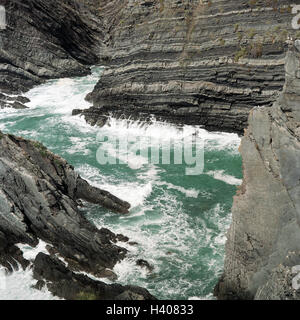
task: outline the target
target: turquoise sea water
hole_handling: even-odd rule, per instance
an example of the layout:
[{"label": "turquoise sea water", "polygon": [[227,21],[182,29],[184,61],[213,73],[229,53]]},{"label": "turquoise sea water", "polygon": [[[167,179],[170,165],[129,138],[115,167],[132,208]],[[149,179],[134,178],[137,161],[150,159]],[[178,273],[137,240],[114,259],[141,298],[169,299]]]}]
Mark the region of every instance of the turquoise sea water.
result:
[{"label": "turquoise sea water", "polygon": [[[93,184],[102,188],[131,203],[132,207],[129,215],[123,216],[112,213],[93,205],[85,204],[82,212],[99,227],[106,227],[114,232],[126,235],[136,244],[126,246],[130,251],[127,258],[115,266],[114,270],[118,276],[118,282],[124,284],[133,284],[145,287],[154,295],[161,299],[211,299],[214,286],[223,270],[225,235],[230,224],[232,199],[242,178],[241,159],[238,150],[240,140],[237,135],[225,133],[210,133],[203,129],[190,126],[179,128],[174,125],[156,122],[149,125],[132,121],[111,119],[102,129],[89,126],[80,116],[71,117],[72,109],[90,107],[84,99],[85,95],[92,90],[101,73],[101,68],[95,68],[92,75],[82,78],[53,80],[31,90],[27,95],[31,100],[27,110],[1,110],[0,121],[0,130],[40,141],[52,151],[67,159],[83,177]],[[151,137],[153,146],[158,148],[161,137],[168,141],[169,137],[176,141],[178,147],[182,142],[182,136],[194,133],[204,144],[204,173],[196,176],[185,176],[185,165],[162,165],[152,164],[138,157],[134,154],[129,154],[129,163],[121,165],[100,165],[96,157],[97,151],[101,145],[97,136],[107,136],[117,138],[127,137],[134,139],[141,137]],[[17,272],[8,278],[6,292],[0,290],[0,299],[49,299],[54,298],[47,292],[38,292],[30,288],[33,281],[29,272]],[[150,273],[136,265],[135,261],[140,258],[144,259],[154,266],[154,271]],[[26,255],[39,251],[25,247]],[[121,154],[119,158],[125,157]]]}]

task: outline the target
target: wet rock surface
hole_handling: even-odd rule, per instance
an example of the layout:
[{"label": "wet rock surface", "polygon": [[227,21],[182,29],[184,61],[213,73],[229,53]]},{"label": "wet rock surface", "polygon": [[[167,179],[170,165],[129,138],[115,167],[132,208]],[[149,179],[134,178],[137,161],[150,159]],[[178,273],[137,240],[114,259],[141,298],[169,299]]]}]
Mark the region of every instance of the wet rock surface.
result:
[{"label": "wet rock surface", "polygon": [[233,220],[228,235],[226,249],[225,270],[222,278],[216,288],[216,295],[221,299],[299,299],[299,293],[293,285],[292,280],[297,274],[292,275],[292,268],[300,264],[300,147],[300,80],[298,76],[300,69],[300,52],[294,44],[290,41],[290,49],[287,54],[285,67],[286,75],[286,80],[283,92],[271,108],[254,108],[251,112],[249,118],[249,126],[242,140],[240,150],[243,158],[244,180],[235,197],[232,210]]}]

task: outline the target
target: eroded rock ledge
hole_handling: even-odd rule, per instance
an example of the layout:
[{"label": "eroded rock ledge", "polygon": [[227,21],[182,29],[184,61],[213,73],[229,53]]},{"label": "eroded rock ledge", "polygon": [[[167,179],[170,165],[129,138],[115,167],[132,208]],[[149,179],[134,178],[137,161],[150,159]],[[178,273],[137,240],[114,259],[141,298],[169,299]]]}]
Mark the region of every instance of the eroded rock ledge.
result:
[{"label": "eroded rock ledge", "polygon": [[300,265],[300,123],[300,41],[296,40],[295,45],[291,42],[285,65],[286,80],[283,91],[279,98],[271,108],[254,108],[249,117],[249,126],[242,140],[240,150],[243,158],[244,180],[235,197],[232,210],[233,220],[228,235],[226,249],[225,270],[222,278],[216,288],[216,295],[221,299],[300,299],[300,291],[292,285],[292,280],[297,274],[293,274],[293,267]]},{"label": "eroded rock ledge", "polygon": [[[108,192],[92,186],[75,172],[73,167],[63,159],[53,154],[40,143],[0,132],[0,263],[10,271],[18,267],[18,261],[25,269],[30,263],[24,259],[22,253],[16,244],[22,243],[35,247],[40,239],[51,245],[49,251],[54,256],[62,257],[68,264],[68,268],[61,262],[56,262],[51,258],[44,257],[43,264],[47,261],[62,272],[60,277],[66,276],[63,282],[65,286],[74,282],[79,282],[74,286],[79,289],[87,283],[93,294],[100,299],[105,293],[95,292],[104,286],[102,283],[95,283],[90,279],[70,274],[70,270],[77,271],[84,271],[99,277],[109,273],[116,263],[125,257],[127,250],[114,244],[118,241],[129,241],[125,236],[115,234],[106,229],[98,229],[84,217],[78,209],[79,201],[83,200],[100,205],[115,212],[124,214],[128,213],[130,204],[117,198]],[[54,283],[60,280],[51,277],[51,265],[45,279],[53,282],[52,288],[57,288],[53,292],[57,291],[58,285]],[[42,278],[43,272],[39,271],[40,259],[37,265],[35,261],[35,274],[39,275],[38,280]],[[124,291],[120,286],[114,291],[116,296]],[[71,298],[69,294],[65,296],[60,292],[59,297]],[[105,286],[108,291],[114,288]],[[63,286],[61,290],[67,292]],[[147,293],[145,297],[151,295]]]}]

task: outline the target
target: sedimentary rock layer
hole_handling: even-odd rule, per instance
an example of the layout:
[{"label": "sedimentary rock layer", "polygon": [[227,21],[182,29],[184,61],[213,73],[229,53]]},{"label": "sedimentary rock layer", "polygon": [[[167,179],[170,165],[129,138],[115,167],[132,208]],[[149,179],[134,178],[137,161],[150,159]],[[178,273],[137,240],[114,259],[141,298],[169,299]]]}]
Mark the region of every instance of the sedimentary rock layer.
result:
[{"label": "sedimentary rock layer", "polygon": [[7,97],[3,94],[21,94],[38,84],[42,83],[47,79],[85,75],[90,73],[89,66],[98,63],[103,47],[102,41],[104,37],[103,28],[100,20],[78,0],[57,0],[53,1],[35,0],[0,0],[0,5],[5,7],[6,27],[0,30],[0,93],[0,108],[7,107],[21,108],[17,101],[10,97],[11,103],[7,103]]},{"label": "sedimentary rock layer", "polygon": [[296,35],[291,26],[292,17],[290,1],[284,0],[275,1],[221,0],[186,0],[176,1],[168,0],[126,1],[115,0],[108,2],[104,2],[98,14],[103,22],[107,34],[105,42],[107,46],[106,68],[94,90],[87,98],[94,106],[84,113],[88,122],[95,123],[99,117],[112,113],[118,116],[124,115],[139,118],[148,118],[151,113],[159,118],[182,123],[202,124],[211,129],[241,132],[246,125],[249,112],[254,106],[270,106],[277,97],[277,92],[282,89],[284,81],[284,61],[285,41],[289,35]]},{"label": "sedimentary rock layer", "polygon": [[300,269],[300,124],[300,41],[296,40],[295,47],[292,43],[286,58],[286,80],[283,92],[271,108],[254,108],[251,112],[249,118],[249,126],[242,140],[240,150],[243,158],[244,178],[243,183],[234,199],[232,211],[233,219],[228,235],[224,275],[216,288],[216,293],[220,299],[300,299],[297,282],[293,286],[293,281]]}]

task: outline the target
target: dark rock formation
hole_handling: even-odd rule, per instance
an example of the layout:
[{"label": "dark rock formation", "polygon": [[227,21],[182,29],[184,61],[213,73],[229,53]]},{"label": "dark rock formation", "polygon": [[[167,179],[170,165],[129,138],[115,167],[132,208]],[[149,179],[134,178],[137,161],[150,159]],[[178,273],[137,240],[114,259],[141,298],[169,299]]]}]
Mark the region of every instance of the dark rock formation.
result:
[{"label": "dark rock formation", "polygon": [[[102,24],[96,16],[78,0],[55,0],[51,1],[37,0],[0,0],[0,4],[6,8],[6,19],[7,25],[5,29],[0,31],[0,91],[9,94],[23,93],[38,84],[43,83],[46,79],[86,75],[90,73],[90,65],[96,64],[99,60],[103,51],[102,41],[104,37]],[[4,105],[0,96],[0,109]]]},{"label": "dark rock formation", "polygon": [[146,261],[142,259],[140,259],[136,261],[136,265],[140,266],[141,267],[145,268],[150,272],[152,272],[154,269],[155,268]]},{"label": "dark rock formation", "polygon": [[244,178],[243,183],[234,199],[232,211],[233,219],[228,235],[224,274],[216,288],[216,294],[221,299],[299,299],[300,295],[297,287],[293,286],[293,280],[299,271],[293,274],[293,267],[300,265],[300,123],[300,41],[296,40],[295,45],[291,43],[286,58],[286,80],[283,92],[271,108],[254,108],[249,117],[249,126],[242,140],[240,150],[243,158]]},{"label": "dark rock formation", "polygon": [[271,106],[276,99],[284,83],[284,63],[285,41],[288,35],[296,35],[291,26],[292,17],[290,1],[286,0],[251,1],[247,0],[214,1],[200,0],[154,0],[148,1],[115,0],[104,2],[99,15],[104,24],[106,32],[107,56],[105,62],[107,66],[94,90],[86,99],[94,104],[92,108],[84,112],[86,119],[95,125],[98,118],[112,114],[116,116],[129,116],[140,119],[148,119],[152,113],[157,118],[180,123],[205,125],[209,129],[242,132],[246,125],[249,112],[254,106]]},{"label": "dark rock formation", "polygon": [[25,104],[31,101],[27,98],[22,96],[16,96],[18,97],[12,96],[11,96],[0,93],[0,109],[7,108],[22,109],[26,109],[27,107],[23,104]]},{"label": "dark rock formation", "polygon": [[70,300],[157,300],[145,289],[134,286],[124,286],[117,284],[111,284],[109,285],[102,282],[93,280],[84,275],[76,274],[72,272],[59,260],[42,253],[39,253],[34,262],[34,278],[38,280],[37,287],[40,290],[43,286],[47,286],[48,290],[56,296]]},{"label": "dark rock formation", "polygon": [[[113,233],[106,229],[99,230],[87,220],[77,208],[78,200],[82,199],[102,206],[116,212],[127,213],[130,205],[107,192],[90,185],[75,172],[72,166],[63,159],[53,154],[38,142],[27,140],[17,137],[0,133],[0,247],[1,257],[0,262],[7,267],[7,256],[18,259],[20,252],[13,246],[18,243],[26,243],[35,247],[39,238],[53,245],[56,251],[67,260],[74,270],[83,270],[98,275],[106,269],[110,269],[125,256],[127,250],[113,244],[123,237]],[[27,263],[21,259],[24,265]]]}]

